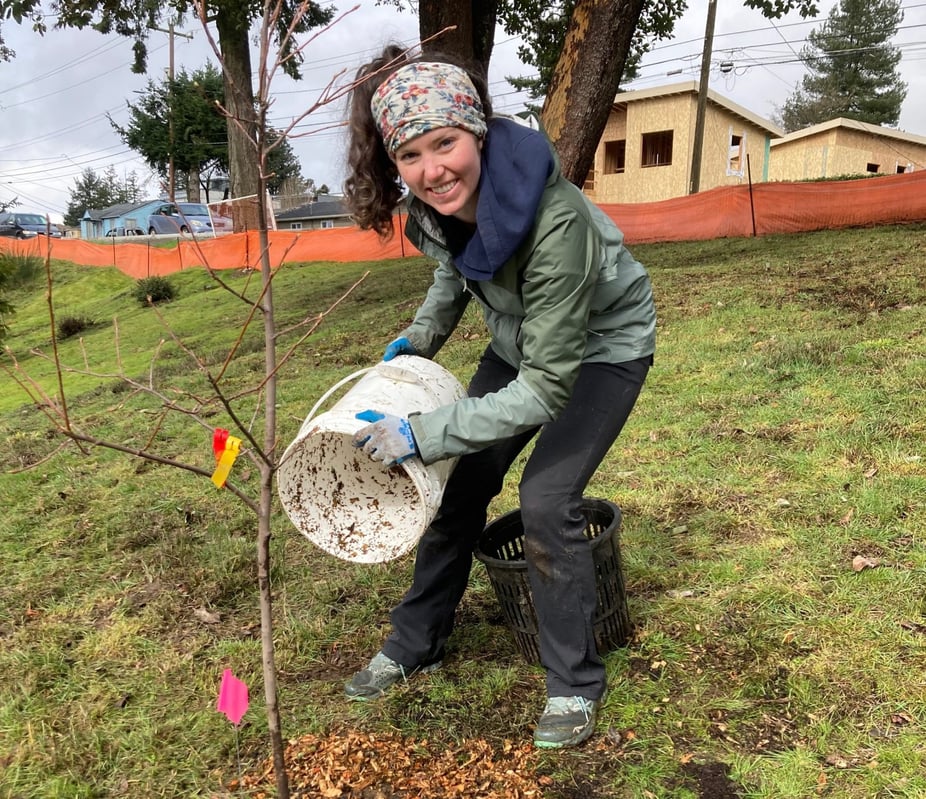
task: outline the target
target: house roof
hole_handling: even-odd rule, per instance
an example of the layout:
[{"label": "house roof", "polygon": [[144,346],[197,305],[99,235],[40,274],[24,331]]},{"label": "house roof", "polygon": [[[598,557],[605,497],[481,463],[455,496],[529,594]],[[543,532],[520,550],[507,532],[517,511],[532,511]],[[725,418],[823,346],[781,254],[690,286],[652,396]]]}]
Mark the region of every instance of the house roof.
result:
[{"label": "house roof", "polygon": [[[683,94],[699,95],[699,80],[687,81],[644,89],[619,93],[614,97],[613,105],[619,106],[638,101]],[[756,114],[708,88],[707,98],[709,102],[758,127],[767,131],[775,137],[783,136],[783,130],[770,121]]]},{"label": "house roof", "polygon": [[101,210],[93,209],[86,209],[82,218],[97,221],[105,219],[118,218],[138,209],[152,204],[158,202],[158,200],[147,200],[142,202],[117,204]]},{"label": "house roof", "polygon": [[343,200],[336,198],[325,198],[274,214],[277,221],[296,221],[351,216]]},{"label": "house roof", "polygon": [[772,147],[840,128],[850,129],[863,132],[872,135],[926,146],[926,137],[853,119],[841,117],[786,134],[781,139],[771,141]]}]

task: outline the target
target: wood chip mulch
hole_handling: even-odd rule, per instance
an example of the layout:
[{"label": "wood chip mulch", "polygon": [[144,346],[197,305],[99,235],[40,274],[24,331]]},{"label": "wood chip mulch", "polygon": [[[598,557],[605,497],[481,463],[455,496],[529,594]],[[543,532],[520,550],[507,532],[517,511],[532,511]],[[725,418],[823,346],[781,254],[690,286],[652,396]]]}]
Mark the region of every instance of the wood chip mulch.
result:
[{"label": "wood chip mulch", "polygon": [[[469,740],[449,748],[426,740],[417,741],[392,733],[366,733],[345,729],[322,737],[311,734],[289,741],[286,758],[291,796],[295,799],[307,797],[326,799],[415,799],[429,797],[480,799],[540,799],[543,785],[550,784],[551,778],[535,774],[536,752],[530,744],[515,745],[507,741],[499,748],[483,740]],[[256,772],[228,785],[228,789],[242,791],[255,799],[267,799],[274,794],[273,760],[268,758]]]}]

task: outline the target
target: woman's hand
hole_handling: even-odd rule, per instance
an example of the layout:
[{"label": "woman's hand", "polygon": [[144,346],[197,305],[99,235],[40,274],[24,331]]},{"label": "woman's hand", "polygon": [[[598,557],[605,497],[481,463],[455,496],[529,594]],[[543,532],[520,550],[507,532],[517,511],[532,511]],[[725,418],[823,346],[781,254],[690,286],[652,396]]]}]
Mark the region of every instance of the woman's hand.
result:
[{"label": "woman's hand", "polygon": [[399,355],[418,355],[417,351],[407,337],[400,337],[391,342],[386,348],[382,360],[389,361]]},{"label": "woman's hand", "polygon": [[355,415],[357,419],[371,423],[359,430],[353,437],[354,446],[363,449],[373,460],[381,461],[387,466],[398,465],[419,453],[408,420],[369,409]]}]

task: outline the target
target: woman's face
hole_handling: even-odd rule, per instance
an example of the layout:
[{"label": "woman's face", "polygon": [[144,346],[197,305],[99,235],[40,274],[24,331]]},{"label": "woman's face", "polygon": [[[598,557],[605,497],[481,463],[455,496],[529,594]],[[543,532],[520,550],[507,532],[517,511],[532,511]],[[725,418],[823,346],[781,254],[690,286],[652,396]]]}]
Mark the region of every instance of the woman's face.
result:
[{"label": "woman's face", "polygon": [[476,223],[476,211],[481,164],[482,141],[469,131],[454,127],[443,127],[424,133],[401,146],[395,153],[395,161],[400,176],[413,194],[440,213],[472,224]]}]

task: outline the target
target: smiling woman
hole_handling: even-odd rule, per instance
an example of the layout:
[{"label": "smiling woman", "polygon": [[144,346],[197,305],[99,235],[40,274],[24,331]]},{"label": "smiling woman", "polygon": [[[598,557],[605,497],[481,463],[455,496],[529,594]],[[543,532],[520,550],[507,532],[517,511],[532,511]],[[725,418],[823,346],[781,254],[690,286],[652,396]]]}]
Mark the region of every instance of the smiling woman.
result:
[{"label": "smiling woman", "polygon": [[433,282],[412,322],[385,348],[384,362],[400,354],[433,358],[452,334],[470,302],[479,304],[492,339],[478,363],[465,398],[401,418],[375,407],[356,416],[370,423],[355,434],[353,444],[387,467],[418,460],[425,465],[457,458],[435,519],[419,541],[412,586],[391,614],[392,630],[377,653],[345,686],[347,699],[376,699],[412,675],[435,671],[442,663],[490,505],[520,453],[535,439],[518,486],[527,573],[538,621],[541,660],[546,672],[547,703],[532,734],[534,746],[551,749],[580,744],[593,733],[607,678],[593,632],[597,572],[583,514],[584,490],[629,417],[650,366],[655,344],[655,313],[647,270],[626,249],[621,231],[560,172],[558,159],[545,135],[530,125],[492,114],[484,75],[472,67],[443,60],[408,59],[401,47],[391,46],[357,73],[351,107],[347,201],[360,227],[390,236],[403,182],[407,187],[405,235],[421,252],[437,262]]}]

